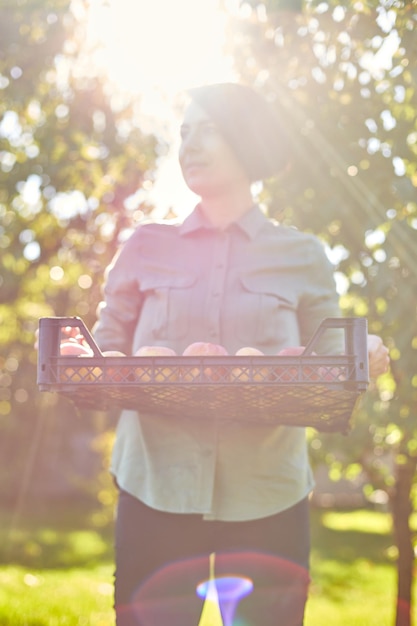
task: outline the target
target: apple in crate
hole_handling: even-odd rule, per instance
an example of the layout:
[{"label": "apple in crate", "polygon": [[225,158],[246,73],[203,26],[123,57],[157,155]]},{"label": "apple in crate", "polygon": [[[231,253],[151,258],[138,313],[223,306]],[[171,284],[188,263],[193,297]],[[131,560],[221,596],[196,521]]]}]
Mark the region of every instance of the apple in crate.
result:
[{"label": "apple in crate", "polygon": [[[195,342],[186,347],[183,353],[183,357],[194,356],[228,356],[228,352],[225,347],[219,344],[215,344],[208,342]],[[204,378],[215,382],[220,380],[224,380],[227,370],[219,366],[214,366],[212,367],[204,367],[203,374]],[[200,368],[192,368],[190,369],[183,369],[182,374],[182,379],[188,382],[192,382],[198,380],[200,376]]]},{"label": "apple in crate", "polygon": [[126,354],[120,351],[114,350],[110,350],[108,351],[104,351],[103,350],[102,355],[106,357],[112,356],[110,357],[125,357],[126,355]]},{"label": "apple in crate", "polygon": [[[92,357],[94,352],[89,348],[75,341],[65,341],[60,344],[60,355],[63,356]],[[72,382],[84,382],[90,380],[90,370],[86,367],[66,367],[63,373],[61,373],[61,381]]]},{"label": "apple in crate", "polygon": [[[277,369],[276,373],[281,381],[289,382],[298,380],[298,368],[294,367],[283,367]],[[301,356],[305,350],[305,346],[293,346],[282,349],[276,356]],[[304,381],[314,381],[319,380],[319,374],[312,368],[307,366],[302,368],[302,376]],[[316,352],[312,352],[310,356],[317,356]]]},{"label": "apple in crate", "polygon": [[[235,367],[232,371],[232,379],[236,382],[246,382],[252,379],[253,381],[260,382],[264,382],[268,380],[269,369],[267,367],[263,368],[259,368],[253,371],[251,377],[248,371],[249,367]],[[263,352],[256,348],[250,346],[246,346],[241,348],[236,352],[236,356],[265,356]]]},{"label": "apple in crate", "polygon": [[[140,382],[144,383],[152,381],[157,382],[172,382],[177,380],[178,376],[175,366],[172,367],[156,368],[153,376],[148,367],[139,367],[135,368],[135,373]],[[141,346],[134,354],[135,357],[156,357],[160,356],[173,357],[177,356],[176,352],[172,349],[166,346]]]},{"label": "apple in crate", "polygon": [[346,380],[346,378],[343,374],[341,368],[328,366],[330,367],[321,366],[318,371],[320,381],[330,382],[334,382]]},{"label": "apple in crate", "polygon": [[[121,367],[117,366],[113,367],[106,366],[105,373],[105,377],[107,382],[120,382],[124,380],[129,377],[130,369],[127,367]],[[102,352],[102,355],[107,358],[108,357],[126,357],[126,354],[120,351],[116,350],[108,350]]]}]

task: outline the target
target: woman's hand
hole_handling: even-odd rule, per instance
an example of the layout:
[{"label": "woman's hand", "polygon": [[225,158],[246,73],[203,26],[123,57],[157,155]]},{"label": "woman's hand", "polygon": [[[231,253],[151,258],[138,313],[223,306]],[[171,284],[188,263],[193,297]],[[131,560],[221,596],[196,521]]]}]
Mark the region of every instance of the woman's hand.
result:
[{"label": "woman's hand", "polygon": [[[61,343],[74,342],[85,346],[89,345],[85,341],[83,336],[80,332],[80,329],[77,327],[66,326],[61,328]],[[39,328],[37,328],[35,332],[35,336],[34,349],[39,351]]]},{"label": "woman's hand", "polygon": [[371,379],[375,379],[380,375],[384,373],[388,370],[390,361],[388,348],[384,344],[380,336],[369,334],[368,337],[368,343],[369,375]]}]

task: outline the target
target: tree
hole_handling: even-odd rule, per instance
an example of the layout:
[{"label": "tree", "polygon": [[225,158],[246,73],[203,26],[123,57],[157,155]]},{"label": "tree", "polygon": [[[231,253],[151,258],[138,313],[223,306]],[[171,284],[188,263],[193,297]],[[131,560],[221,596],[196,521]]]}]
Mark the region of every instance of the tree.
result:
[{"label": "tree", "polygon": [[36,354],[33,347],[39,317],[80,315],[90,327],[94,320],[104,269],[112,258],[120,241],[137,217],[146,213],[148,207],[127,204],[126,200],[144,184],[152,185],[157,147],[156,137],[142,133],[135,118],[134,102],[114,97],[109,85],[88,65],[88,57],[82,52],[84,3],[67,0],[21,0],[4,5],[0,10],[0,227],[0,304],[1,388],[0,405],[3,469],[0,480],[3,496],[24,495],[44,484],[43,493],[47,492],[47,482],[62,474],[63,459],[75,453],[70,444],[77,433],[78,438],[103,427],[102,417],[83,422],[75,417],[74,408],[51,395],[38,393],[36,385]]},{"label": "tree", "polygon": [[416,178],[417,129],[415,124],[417,104],[416,85],[417,64],[415,50],[416,5],[402,1],[366,3],[342,2],[305,2],[303,12],[283,10],[274,0],[256,1],[241,3],[236,19],[231,22],[231,47],[241,79],[257,86],[275,105],[292,140],[292,166],[278,179],[268,183],[261,195],[273,217],[321,235],[335,264],[343,310],[347,315],[368,316],[370,332],[381,334],[391,349],[392,371],[371,388],[357,411],[354,430],[348,438],[313,435],[312,452],[325,458],[334,473],[349,475],[364,469],[369,479],[368,491],[383,490],[389,497],[398,552],[398,594],[396,626],[409,626],[411,618],[411,589],[414,554],[409,518],[416,488],[417,384],[416,354],[417,344],[417,252],[415,244],[417,223]]}]

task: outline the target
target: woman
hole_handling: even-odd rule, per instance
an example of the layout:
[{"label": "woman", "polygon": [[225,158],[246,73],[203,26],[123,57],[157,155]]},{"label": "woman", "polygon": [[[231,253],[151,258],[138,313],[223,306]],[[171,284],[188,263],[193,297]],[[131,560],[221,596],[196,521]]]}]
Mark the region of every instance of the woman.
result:
[{"label": "woman", "polygon": [[[119,350],[132,355],[142,345],[165,345],[180,353],[192,342],[203,341],[224,345],[231,355],[243,346],[252,346],[272,355],[287,346],[304,345],[324,318],[340,315],[332,269],[317,238],[269,221],[252,200],[251,183],[275,174],[286,165],[288,148],[281,127],[267,103],[250,88],[234,84],[221,84],[194,89],[181,128],[180,166],[187,186],[202,199],[192,214],[180,224],[147,224],[138,228],[117,256],[108,273],[94,336],[102,350]],[[192,598],[183,605],[172,603],[166,623],[197,626],[201,604],[195,593],[196,584],[209,573],[209,554],[216,553],[218,574],[232,572],[253,581],[253,590],[236,608],[241,624],[261,626],[301,626],[303,619],[309,556],[308,496],[313,486],[303,428],[209,421],[177,416],[170,418],[124,410],[119,422],[111,469],[120,491],[116,527],[116,568],[115,601],[118,626],[154,623],[149,613],[143,593],[149,577],[163,567],[172,568],[171,590],[181,577],[187,582]],[[369,342],[370,370],[375,377],[388,367],[387,351],[379,338],[372,336]],[[319,346],[323,354],[341,351],[332,335]],[[185,564],[180,577],[173,564]]]}]

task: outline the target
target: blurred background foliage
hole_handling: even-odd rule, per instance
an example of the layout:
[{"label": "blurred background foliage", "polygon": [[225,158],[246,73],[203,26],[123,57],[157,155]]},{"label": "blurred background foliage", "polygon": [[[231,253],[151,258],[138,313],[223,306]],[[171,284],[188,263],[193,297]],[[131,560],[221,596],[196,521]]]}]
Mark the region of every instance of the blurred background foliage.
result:
[{"label": "blurred background foliage", "polygon": [[[381,335],[391,351],[392,371],[373,385],[356,412],[354,429],[348,437],[322,436],[310,432],[312,459],[327,464],[330,475],[335,479],[365,475],[365,493],[371,500],[386,499],[392,512],[398,552],[399,596],[409,603],[414,555],[414,539],[409,527],[409,518],[415,499],[417,444],[417,204],[416,200],[417,104],[416,4],[407,2],[305,2],[303,10],[271,1],[241,4],[240,13],[230,27],[230,40],[239,75],[259,88],[276,106],[290,137],[296,138],[292,146],[292,164],[280,178],[269,182],[260,193],[272,217],[320,235],[336,265],[336,275],[345,315],[367,316],[370,332]],[[408,624],[409,617],[397,614],[397,624]]]},{"label": "blurred background foliage", "polygon": [[417,397],[416,355],[417,343],[417,251],[416,156],[417,152],[416,87],[417,58],[415,32],[417,9],[408,3],[368,3],[346,2],[310,3],[311,12],[274,11],[275,3],[258,3],[231,26],[236,62],[240,75],[263,91],[276,105],[285,127],[296,140],[292,147],[292,164],[280,178],[269,182],[260,194],[274,218],[320,234],[335,265],[342,306],[347,315],[367,315],[370,332],[380,334],[391,348],[392,377],[383,377],[378,388],[368,395],[356,422],[355,431],[343,447],[349,451],[357,433],[362,448],[366,440],[372,452],[399,451],[399,463],[415,463],[417,442],[415,436]]},{"label": "blurred background foliage", "polygon": [[[101,468],[100,454],[110,447],[104,439],[95,439],[92,434],[106,432],[107,415],[79,416],[69,404],[50,394],[39,394],[36,385],[36,353],[33,346],[39,317],[79,315],[91,328],[99,300],[104,268],[109,263],[122,239],[139,216],[124,205],[126,199],[153,179],[156,157],[165,149],[152,135],[143,133],[133,120],[134,103],[109,91],[104,79],[90,67],[82,46],[84,36],[82,14],[75,15],[68,0],[47,1],[27,0],[2,6],[0,18],[0,342],[1,349],[0,408],[2,470],[0,474],[0,492],[18,508],[30,497],[63,496],[76,492],[87,493],[90,479],[96,496],[110,500],[95,484]],[[141,206],[141,217],[147,207]]]},{"label": "blurred background foliage", "polygon": [[[385,498],[392,510],[397,539],[400,596],[410,601],[410,579],[414,553],[409,518],[415,498],[417,446],[417,199],[417,73],[416,4],[399,0],[303,2],[256,1],[232,3],[222,0],[229,17],[228,45],[239,78],[263,92],[276,106],[292,141],[291,166],[278,178],[267,182],[258,193],[273,218],[319,234],[335,266],[344,314],[368,317],[370,332],[380,334],[391,351],[392,371],[378,380],[359,404],[353,431],[347,438],[309,433],[313,462],[326,464],[332,478],[366,476],[366,497]],[[137,118],[138,102],[115,93],[91,65],[83,47],[83,1],[74,13],[70,0],[23,0],[0,4],[0,412],[1,450],[0,492],[17,518],[31,498],[85,496],[92,504],[95,523],[104,524],[111,517],[113,493],[106,469],[116,416],[104,414],[77,415],[72,406],[53,395],[39,393],[36,386],[36,352],[32,349],[39,316],[80,315],[90,328],[94,322],[105,267],[134,224],[152,213],[153,207],[129,201],[138,189],[152,187],[158,157],[167,150],[160,138],[142,130]]]}]

